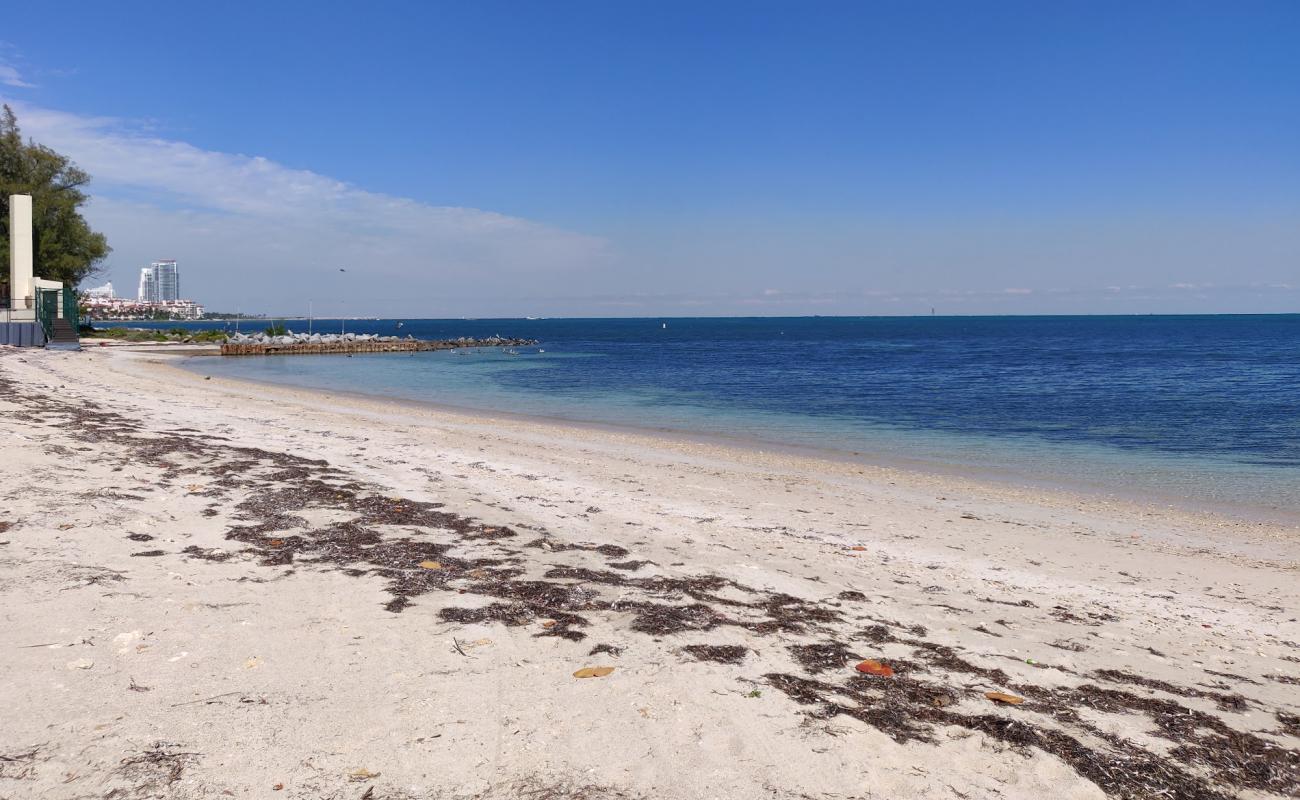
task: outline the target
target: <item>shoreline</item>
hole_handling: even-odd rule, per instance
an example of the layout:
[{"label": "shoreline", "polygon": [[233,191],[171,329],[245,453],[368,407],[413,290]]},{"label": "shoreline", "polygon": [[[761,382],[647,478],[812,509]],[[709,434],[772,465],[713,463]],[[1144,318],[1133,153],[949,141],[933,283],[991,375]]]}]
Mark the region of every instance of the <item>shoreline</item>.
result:
[{"label": "shoreline", "polygon": [[[15,443],[1,467],[0,668],[13,680],[0,694],[13,720],[0,734],[0,793],[47,797],[357,796],[502,800],[524,796],[619,798],[780,797],[1058,798],[1287,796],[1300,787],[1300,622],[1300,543],[1288,529],[695,441],[404,406],[194,374],[153,353],[98,347],[81,353],[0,351],[0,434]],[[854,669],[864,658],[891,667],[887,676]]]},{"label": "shoreline", "polygon": [[[1161,512],[1185,514],[1205,520],[1277,526],[1300,537],[1300,510],[1238,502],[1203,500],[1146,488],[1124,491],[1075,476],[1056,475],[1036,477],[1024,470],[1000,465],[979,467],[927,458],[914,458],[765,439],[756,435],[712,432],[634,423],[597,421],[497,409],[475,408],[449,403],[400,397],[389,397],[343,389],[324,389],[222,374],[213,378],[242,384],[252,388],[288,392],[295,400],[316,394],[326,403],[331,396],[410,410],[458,415],[473,420],[509,419],[523,423],[647,437],[688,444],[698,444],[758,453],[771,452],[811,459],[895,471],[908,481],[929,478],[962,480],[986,491],[1002,490],[1031,495],[1038,492],[1064,502],[1127,505],[1134,513]],[[214,352],[162,352],[177,359],[176,364]],[[183,372],[195,373],[200,367],[168,365]]]}]

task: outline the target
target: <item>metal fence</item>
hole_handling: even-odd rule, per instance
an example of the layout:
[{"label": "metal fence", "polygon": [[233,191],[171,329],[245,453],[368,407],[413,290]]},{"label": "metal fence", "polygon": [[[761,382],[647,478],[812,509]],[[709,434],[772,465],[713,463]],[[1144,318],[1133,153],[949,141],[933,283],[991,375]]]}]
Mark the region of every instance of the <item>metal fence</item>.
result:
[{"label": "metal fence", "polygon": [[45,334],[47,340],[53,338],[53,323],[58,314],[61,291],[37,289],[37,300],[36,307],[38,320]]},{"label": "metal fence", "polygon": [[80,299],[79,294],[75,288],[71,287],[65,287],[62,293],[63,309],[64,318],[68,320],[74,331],[78,331],[80,327],[80,322],[79,318],[80,310]]},{"label": "metal fence", "polygon": [[[33,308],[33,304],[34,298],[29,297],[16,299],[9,297],[6,292],[5,296],[0,297],[0,322],[11,322],[16,312],[27,311]],[[19,313],[17,316],[22,317],[27,315]],[[25,321],[31,321],[30,317]]]},{"label": "metal fence", "polygon": [[60,317],[66,320],[74,332],[79,329],[79,310],[77,293],[74,289],[66,287],[62,289],[38,289],[36,301],[37,318],[48,340],[53,337],[54,320]]}]

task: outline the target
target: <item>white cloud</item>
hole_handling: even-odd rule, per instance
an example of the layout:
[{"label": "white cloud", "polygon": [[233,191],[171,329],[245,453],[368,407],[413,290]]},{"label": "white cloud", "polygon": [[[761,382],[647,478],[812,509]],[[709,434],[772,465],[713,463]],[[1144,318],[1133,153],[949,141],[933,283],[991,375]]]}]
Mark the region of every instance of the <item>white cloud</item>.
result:
[{"label": "white cloud", "polygon": [[311,171],[293,169],[264,158],[204,150],[183,142],[148,136],[116,119],[80,115],[14,103],[24,134],[69,156],[94,177],[94,200],[86,212],[92,223],[105,232],[115,250],[110,278],[129,286],[139,266],[157,257],[177,258],[182,264],[183,292],[213,306],[275,311],[302,305],[312,296],[325,313],[372,314],[435,313],[446,298],[507,292],[519,296],[599,268],[607,258],[603,240],[527,220],[478,209],[436,205],[368,191]]},{"label": "white cloud", "polygon": [[16,67],[5,63],[0,63],[0,85],[3,85],[18,88],[35,88],[35,85],[23,79],[22,75]]},{"label": "white cloud", "polygon": [[[1018,313],[1098,311],[1295,310],[1296,292],[1286,288],[1300,252],[1300,227],[1290,206],[1266,215],[1182,218],[1138,217],[1121,210],[1101,219],[919,215],[896,218],[847,211],[819,224],[743,211],[710,214],[691,209],[639,218],[595,218],[619,233],[619,252],[599,238],[481,209],[438,205],[372,192],[321,174],[253,156],[212,151],[160,136],[146,123],[74,114],[11,101],[26,134],[72,157],[95,177],[87,216],[115,248],[106,277],[126,291],[134,288],[140,266],[160,257],[179,259],[184,293],[215,308],[282,313],[305,312],[309,299],[318,314],[431,316],[584,315],[595,313],[846,313]],[[1225,285],[1227,273],[1242,283]]]}]

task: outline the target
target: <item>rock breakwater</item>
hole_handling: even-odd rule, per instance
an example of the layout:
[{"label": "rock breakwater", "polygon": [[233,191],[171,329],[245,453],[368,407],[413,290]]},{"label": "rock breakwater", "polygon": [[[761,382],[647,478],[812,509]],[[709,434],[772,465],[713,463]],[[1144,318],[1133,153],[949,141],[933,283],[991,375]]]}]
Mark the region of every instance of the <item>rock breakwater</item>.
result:
[{"label": "rock breakwater", "polygon": [[257,334],[232,336],[220,346],[222,355],[262,355],[327,354],[445,350],[474,347],[516,347],[537,345],[537,340],[496,336],[481,338],[464,337],[448,340],[422,340],[411,337],[382,336],[375,334],[298,334],[290,332],[282,335]]}]

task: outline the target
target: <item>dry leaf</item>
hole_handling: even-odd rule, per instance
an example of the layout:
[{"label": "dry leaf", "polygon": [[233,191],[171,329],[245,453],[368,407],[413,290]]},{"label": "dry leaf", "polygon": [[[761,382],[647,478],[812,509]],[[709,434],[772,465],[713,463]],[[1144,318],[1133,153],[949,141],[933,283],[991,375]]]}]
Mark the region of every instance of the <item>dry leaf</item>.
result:
[{"label": "dry leaf", "polygon": [[282,539],[272,539],[268,542],[268,546],[275,548],[283,546],[284,542]]},{"label": "dry leaf", "polygon": [[984,694],[986,698],[995,702],[1017,705],[1024,703],[1024,698],[1001,692],[991,691]]},{"label": "dry leaf", "polygon": [[425,569],[434,570],[438,570],[442,568],[442,566],[440,562],[430,560],[426,560],[419,563],[419,566]]},{"label": "dry leaf", "polygon": [[277,783],[273,785],[273,791],[280,791],[284,789],[284,783]]},{"label": "dry leaf", "polygon": [[853,546],[849,548],[852,551],[866,551],[867,547],[859,545],[857,546]]},{"label": "dry leaf", "polygon": [[204,486],[200,484],[190,484],[185,487],[190,492],[198,492],[204,489]]},{"label": "dry leaf", "polygon": [[603,677],[612,673],[616,669],[613,667],[585,667],[573,673],[574,678],[580,678]]},{"label": "dry leaf", "polygon": [[372,779],[379,776],[381,773],[373,772],[365,768],[359,768],[349,772],[348,776],[351,780],[358,781],[363,781]]},{"label": "dry leaf", "polygon": [[548,620],[541,623],[542,627],[549,629],[554,627],[558,623],[554,620]]},{"label": "dry leaf", "polygon": [[59,530],[67,530],[76,527],[74,523],[66,523],[58,525]]},{"label": "dry leaf", "polygon": [[862,673],[883,677],[891,677],[894,673],[892,668],[878,661],[869,659],[863,661],[856,665],[856,670]]},{"label": "dry leaf", "polygon": [[467,573],[471,578],[480,579],[486,577],[488,573],[484,570],[480,568],[476,568],[471,570]]}]

